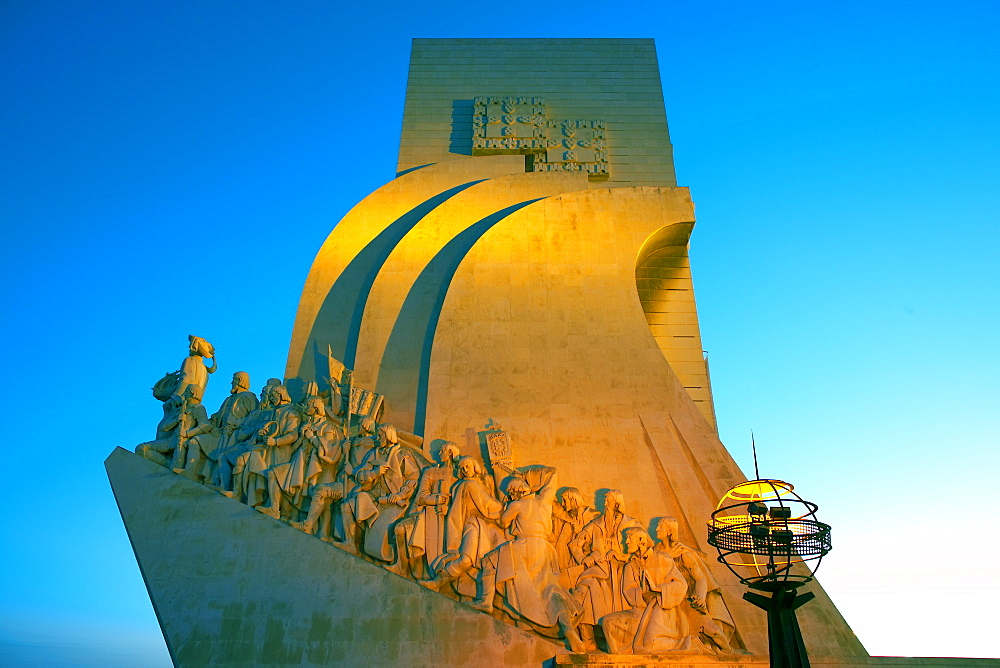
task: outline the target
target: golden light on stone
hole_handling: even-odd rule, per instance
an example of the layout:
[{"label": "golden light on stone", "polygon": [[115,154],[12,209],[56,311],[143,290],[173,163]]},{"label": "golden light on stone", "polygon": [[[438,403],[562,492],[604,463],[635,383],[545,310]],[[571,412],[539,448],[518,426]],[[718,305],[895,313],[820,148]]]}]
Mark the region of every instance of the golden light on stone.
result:
[{"label": "golden light on stone", "polygon": [[[718,536],[749,553],[750,579],[803,574],[810,537],[798,528],[813,509],[780,480],[747,482],[718,436],[687,251],[696,218],[690,192],[676,184],[653,40],[415,40],[395,178],[360,200],[332,229],[305,278],[283,379],[250,382],[237,360],[222,360],[233,391],[214,414],[199,402],[210,371],[200,347],[157,385],[164,413],[153,440],[108,458],[112,484],[176,664],[532,665],[581,653],[696,655],[730,665],[767,652],[767,624],[739,595],[740,581],[706,554],[702,527],[723,490],[730,489],[716,511]],[[803,613],[812,650],[831,658],[867,655],[828,598]],[[282,643],[259,642],[274,633],[278,619]]]}]

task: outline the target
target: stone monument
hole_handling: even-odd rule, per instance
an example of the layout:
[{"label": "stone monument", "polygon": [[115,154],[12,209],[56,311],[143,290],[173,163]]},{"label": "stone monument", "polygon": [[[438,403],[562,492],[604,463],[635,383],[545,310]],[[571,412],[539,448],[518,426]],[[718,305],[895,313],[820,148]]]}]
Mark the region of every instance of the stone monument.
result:
[{"label": "stone monument", "polygon": [[[543,665],[765,665],[767,618],[742,599],[740,582],[706,554],[706,525],[718,497],[744,477],[718,438],[706,361],[703,356],[687,251],[695,216],[688,190],[676,185],[654,44],[644,39],[414,39],[396,178],[361,200],[332,230],[309,271],[297,313],[284,379],[270,379],[256,397],[247,374],[234,367],[231,396],[211,417],[199,401],[215,362],[212,345],[192,335],[189,358],[153,388],[165,411],[154,439],[129,453],[119,448],[106,460],[112,486],[172,657],[177,665]],[[872,661],[817,582],[816,601],[799,616],[810,654],[832,665],[868,665]]]}]

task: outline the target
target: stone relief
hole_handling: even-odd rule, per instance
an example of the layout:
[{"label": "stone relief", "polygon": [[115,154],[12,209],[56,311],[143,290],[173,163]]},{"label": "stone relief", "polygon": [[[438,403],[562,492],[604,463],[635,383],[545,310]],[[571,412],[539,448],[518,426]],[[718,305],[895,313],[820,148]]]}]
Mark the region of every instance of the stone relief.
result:
[{"label": "stone relief", "polygon": [[560,643],[576,653],[605,651],[614,654],[739,653],[734,624],[703,554],[678,541],[678,520],[664,516],[653,523],[655,543],[638,519],[625,515],[623,491],[606,490],[599,512],[576,487],[561,487],[557,469],[537,464],[516,466],[510,435],[492,420],[479,433],[483,458],[465,455],[454,441],[434,441],[435,447],[380,420],[383,397],[354,385],[351,371],[332,358],[324,390],[313,381],[295,385],[302,390],[294,402],[282,380],[270,378],[257,396],[251,392],[248,373],[234,372],[230,394],[210,418],[201,402],[208,374],[215,370],[214,351],[206,341],[191,336],[190,354],[166,394],[161,381],[153,393],[164,405],[155,440],[137,446],[136,453],[295,528],[494,617]]},{"label": "stone relief", "polygon": [[593,180],[603,180],[609,177],[606,137],[606,124],[603,120],[548,119],[544,97],[481,96],[473,99],[473,155],[522,154],[533,156],[532,171],[583,171]]}]

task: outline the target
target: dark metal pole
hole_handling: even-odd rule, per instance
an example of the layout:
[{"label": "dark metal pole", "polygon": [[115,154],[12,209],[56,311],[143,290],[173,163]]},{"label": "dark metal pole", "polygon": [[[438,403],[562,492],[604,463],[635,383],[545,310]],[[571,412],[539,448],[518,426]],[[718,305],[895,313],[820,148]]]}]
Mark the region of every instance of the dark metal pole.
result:
[{"label": "dark metal pole", "polygon": [[770,597],[748,591],[742,596],[745,600],[767,612],[768,622],[770,663],[771,668],[809,668],[810,665],[796,616],[795,610],[814,598],[814,594],[810,592],[797,595],[795,583],[775,582],[762,585],[750,585],[754,588],[772,592]]}]

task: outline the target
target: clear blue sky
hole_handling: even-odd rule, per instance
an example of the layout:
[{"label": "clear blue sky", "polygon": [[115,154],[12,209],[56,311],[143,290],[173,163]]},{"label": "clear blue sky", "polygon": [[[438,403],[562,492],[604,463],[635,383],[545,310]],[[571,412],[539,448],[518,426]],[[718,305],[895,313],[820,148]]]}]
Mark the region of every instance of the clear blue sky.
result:
[{"label": "clear blue sky", "polygon": [[[820,578],[869,651],[876,654],[999,656],[994,630],[998,541],[993,514],[1000,438],[1000,231],[1000,4],[993,2],[540,2],[512,7],[477,3],[189,2],[4,1],[0,6],[0,137],[3,341],[9,378],[4,387],[8,503],[0,536],[0,664],[103,665],[165,664],[166,653],[103,470],[103,460],[116,444],[128,447],[152,437],[160,410],[148,387],[183,358],[187,333],[213,341],[225,369],[244,368],[258,381],[282,373],[294,311],[311,259],[332,226],[355,202],[393,176],[411,37],[655,37],[680,184],[691,187],[700,218],[691,243],[695,282],[723,440],[749,473],[749,431],[756,432],[762,474],[791,480],[834,527],[835,548],[820,570]],[[205,404],[217,406],[227,388],[216,378]]]}]

